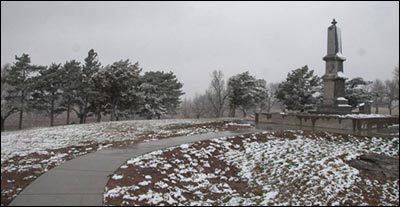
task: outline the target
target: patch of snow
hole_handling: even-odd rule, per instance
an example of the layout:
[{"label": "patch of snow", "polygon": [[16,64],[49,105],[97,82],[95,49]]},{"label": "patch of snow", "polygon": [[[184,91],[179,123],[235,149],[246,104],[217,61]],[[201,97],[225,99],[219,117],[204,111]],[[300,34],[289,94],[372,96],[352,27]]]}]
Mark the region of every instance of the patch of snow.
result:
[{"label": "patch of snow", "polygon": [[186,149],[189,148],[189,144],[183,144],[179,147],[182,149]]},{"label": "patch of snow", "polygon": [[341,115],[338,117],[345,118],[378,118],[391,117],[391,115],[377,114],[349,114],[345,115]]},{"label": "patch of snow", "polygon": [[348,79],[348,77],[341,71],[340,70],[337,74],[337,75],[339,78]]},{"label": "patch of snow", "polygon": [[138,185],[142,186],[146,186],[151,183],[148,181],[141,181],[143,182],[138,183]]},{"label": "patch of snow", "polygon": [[245,126],[248,127],[246,126],[251,127],[251,124],[248,123],[244,124],[240,124],[232,122],[224,124],[227,126]]},{"label": "patch of snow", "polygon": [[123,175],[120,175],[114,174],[112,177],[113,180],[118,180],[123,178]]},{"label": "patch of snow", "polygon": [[322,96],[322,93],[318,91],[312,94],[313,99],[314,98],[317,98]]}]

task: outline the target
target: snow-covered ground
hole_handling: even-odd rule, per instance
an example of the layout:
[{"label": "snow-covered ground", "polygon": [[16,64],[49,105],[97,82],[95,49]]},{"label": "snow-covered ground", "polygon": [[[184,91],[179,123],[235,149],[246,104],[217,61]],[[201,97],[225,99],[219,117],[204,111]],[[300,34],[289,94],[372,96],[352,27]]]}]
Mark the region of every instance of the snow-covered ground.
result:
[{"label": "snow-covered ground", "polygon": [[375,152],[399,158],[399,138],[377,138],[357,137],[327,133],[314,133],[299,131],[286,131],[281,133],[268,132],[209,140],[158,151],[128,160],[113,176],[109,181],[105,190],[104,199],[106,205],[397,205],[399,201],[399,180],[377,180],[362,176],[358,170],[345,162],[367,152]]},{"label": "snow-covered ground", "polygon": [[86,124],[61,126],[56,127],[40,128],[19,131],[1,132],[1,161],[7,160],[9,158],[17,155],[21,157],[30,153],[39,152],[49,149],[56,149],[93,141],[99,143],[106,141],[111,141],[134,140],[137,135],[157,131],[162,133],[167,131],[160,131],[162,127],[170,125],[199,124],[215,122],[217,119],[169,119],[165,120],[144,120],[126,121],[110,122]]},{"label": "snow-covered ground", "polygon": [[198,134],[210,132],[216,132],[220,130],[230,130],[232,126],[224,123],[234,121],[234,119],[225,118],[223,119],[180,119],[158,120],[142,120],[98,123],[32,129],[20,131],[5,132],[1,134],[1,205],[8,205],[10,201],[30,183],[43,173],[56,166],[61,164],[66,161],[82,155],[109,147],[127,145],[139,142],[159,139],[174,136],[178,136]]}]

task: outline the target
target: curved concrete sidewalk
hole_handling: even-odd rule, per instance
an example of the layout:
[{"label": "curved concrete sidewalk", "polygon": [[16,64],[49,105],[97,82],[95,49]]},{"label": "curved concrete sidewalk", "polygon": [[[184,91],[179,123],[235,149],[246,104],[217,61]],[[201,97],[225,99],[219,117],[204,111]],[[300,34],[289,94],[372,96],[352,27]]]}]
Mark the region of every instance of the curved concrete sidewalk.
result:
[{"label": "curved concrete sidewalk", "polygon": [[189,136],[182,136],[135,144],[128,147],[120,148],[111,148],[88,154],[66,162],[61,165],[50,170],[42,175],[34,181],[15,198],[10,205],[15,206],[51,206],[68,205],[81,206],[83,205],[98,206],[103,204],[103,195],[105,186],[111,174],[120,166],[125,163],[127,159],[145,154],[149,152],[182,144],[214,138],[250,133],[259,132],[259,130],[253,129],[235,132],[225,132],[211,133]]}]

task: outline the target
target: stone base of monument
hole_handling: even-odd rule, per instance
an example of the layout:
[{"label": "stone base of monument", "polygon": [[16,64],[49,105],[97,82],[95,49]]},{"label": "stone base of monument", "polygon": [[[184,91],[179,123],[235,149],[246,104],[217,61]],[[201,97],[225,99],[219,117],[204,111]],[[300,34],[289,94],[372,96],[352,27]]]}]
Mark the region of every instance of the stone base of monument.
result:
[{"label": "stone base of monument", "polygon": [[321,107],[316,111],[310,113],[321,114],[341,114],[343,115],[352,113],[352,106],[348,104],[348,100],[343,97],[338,97],[332,104],[329,102],[328,101],[326,105],[323,101]]},{"label": "stone base of monument", "polygon": [[[326,129],[331,131],[340,132],[346,132],[357,134],[368,134],[368,132],[381,132],[387,130],[390,125],[399,124],[399,116],[380,115],[372,114],[348,114],[344,115],[334,114],[291,113],[256,113],[255,120],[256,124],[269,124],[280,125],[279,129],[283,129],[287,126],[296,126],[300,128],[316,130],[320,130],[322,131]],[[292,128],[288,127],[286,128],[290,129]]]}]

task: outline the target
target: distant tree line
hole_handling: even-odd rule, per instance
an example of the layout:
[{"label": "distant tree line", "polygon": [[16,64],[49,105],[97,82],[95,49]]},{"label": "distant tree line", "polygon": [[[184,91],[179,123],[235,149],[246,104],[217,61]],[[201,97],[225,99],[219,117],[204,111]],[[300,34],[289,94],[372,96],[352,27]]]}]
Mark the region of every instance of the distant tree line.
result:
[{"label": "distant tree line", "polygon": [[[140,117],[149,119],[156,118],[160,119],[164,114],[176,114],[178,108],[182,117],[189,118],[218,117],[228,116],[235,117],[238,111],[242,113],[244,117],[257,112],[270,112],[274,106],[279,105],[281,109],[295,111],[303,111],[316,110],[322,99],[323,84],[322,79],[306,66],[294,70],[288,73],[286,80],[279,83],[268,83],[262,79],[258,79],[247,71],[228,78],[227,83],[221,70],[212,71],[209,87],[201,94],[197,94],[192,98],[186,98],[181,102],[180,97],[183,93],[181,84],[172,72],[167,73],[160,71],[141,73],[140,63],[131,63],[128,59],[117,61],[110,65],[102,66],[97,58],[98,54],[92,49],[84,60],[83,64],[75,60],[67,61],[63,64],[52,63],[48,66],[33,65],[28,54],[15,57],[16,61],[12,64],[7,64],[2,67],[1,74],[1,126],[3,131],[5,121],[11,114],[19,113],[19,129],[22,129],[23,112],[38,112],[46,114],[50,120],[50,125],[54,126],[54,117],[61,113],[67,113],[66,124],[70,124],[70,115],[73,111],[79,119],[81,123],[85,123],[88,116],[95,116],[98,123],[105,115],[110,115],[111,120],[118,120],[123,117],[128,118]],[[393,79],[384,81],[377,79],[373,81],[367,81],[360,77],[345,80],[345,96],[353,108],[357,108],[362,103],[372,101],[375,108],[375,113],[379,113],[379,106],[386,106],[391,114],[394,108],[398,108],[399,100],[399,70],[397,65],[393,73]]]},{"label": "distant tree line", "polygon": [[128,59],[117,61],[110,65],[102,66],[98,59],[98,54],[91,48],[83,64],[74,59],[61,64],[53,63],[48,66],[33,65],[28,54],[24,54],[15,57],[15,63],[4,65],[1,70],[1,128],[3,132],[5,120],[12,114],[19,113],[19,121],[18,126],[21,130],[24,112],[37,112],[44,113],[50,118],[50,126],[54,126],[54,117],[62,112],[67,112],[66,124],[70,124],[70,113],[74,111],[81,123],[85,123],[88,116],[96,116],[98,123],[104,115],[110,115],[112,120],[118,120],[122,117],[132,118],[136,115],[149,119],[158,118],[165,114],[173,114],[181,102],[179,97],[184,94],[182,90],[182,84],[172,72],[165,72],[159,71],[142,73],[138,62],[132,63]]},{"label": "distant tree line", "polygon": [[[206,117],[217,117],[228,116],[235,117],[237,111],[241,111],[245,118],[249,113],[264,112],[270,112],[272,107],[280,105],[282,110],[297,111],[302,112],[316,110],[321,103],[323,95],[323,83],[322,78],[314,74],[314,71],[309,69],[307,65],[288,73],[286,80],[279,83],[271,83],[267,84],[265,80],[256,78],[247,71],[230,77],[226,84],[224,79],[223,74],[220,70],[213,71],[211,75],[211,81],[208,89],[202,94],[197,94],[192,98],[185,98],[180,106],[181,114],[185,117],[193,117],[197,118]],[[367,81],[360,77],[345,80],[345,97],[354,109],[358,108],[362,104],[368,102],[372,102],[375,109],[375,113],[379,113],[379,107],[386,107],[391,115],[394,108],[399,108],[399,70],[397,66],[393,72],[393,79],[382,81],[378,79],[374,81]]]},{"label": "distant tree line", "polygon": [[192,98],[185,98],[181,106],[181,112],[183,116],[187,118],[192,117],[198,118],[207,117],[212,117],[217,118],[225,116],[235,117],[237,111],[242,113],[243,117],[247,117],[251,112],[253,114],[257,112],[266,111],[270,111],[277,101],[273,95],[278,85],[273,83],[267,84],[264,79],[258,79],[247,71],[230,77],[226,83],[223,74],[221,70],[214,70],[211,75],[211,80],[208,89],[202,94],[197,94]]}]

